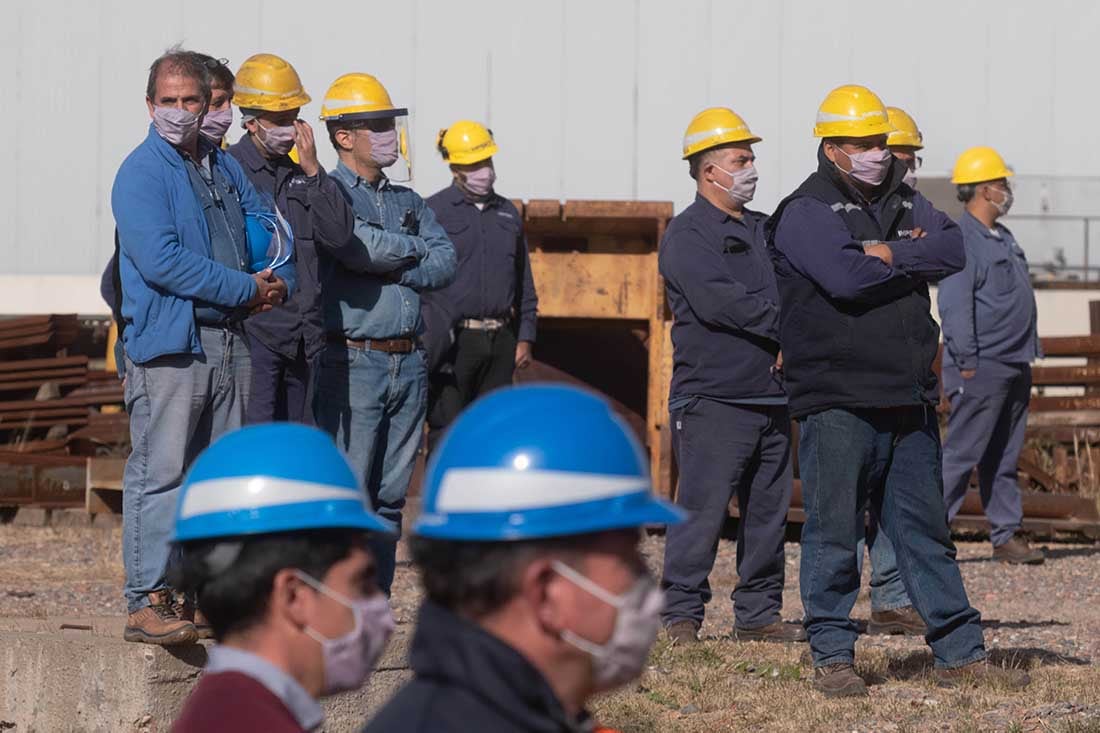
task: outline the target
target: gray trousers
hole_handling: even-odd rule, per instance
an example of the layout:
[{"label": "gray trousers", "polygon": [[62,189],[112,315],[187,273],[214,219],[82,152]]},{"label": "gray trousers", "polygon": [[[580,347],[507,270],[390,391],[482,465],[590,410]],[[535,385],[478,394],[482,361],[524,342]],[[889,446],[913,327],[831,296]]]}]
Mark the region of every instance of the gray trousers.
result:
[{"label": "gray trousers", "polygon": [[957,368],[944,364],[943,385],[951,405],[943,457],[943,476],[945,501],[949,522],[956,516],[962,504],[972,470],[977,465],[981,498],[986,516],[992,527],[991,537],[994,547],[1006,543],[1020,527],[1022,519],[1021,496],[1017,478],[1017,463],[1024,442],[1031,385],[1031,370],[1029,364],[1006,364],[993,361],[981,361],[974,377],[965,381]]},{"label": "gray trousers", "polygon": [[780,619],[785,566],[784,547],[786,520],[793,484],[790,457],[790,424],[787,406],[744,406],[697,398],[672,413],[672,442],[680,473],[676,503],[688,511],[688,520],[667,529],[662,585],[666,592],[665,625],[687,619],[701,625],[711,593],[708,577],[714,565],[718,543],[731,499],[737,497],[740,514],[737,543],[738,584],[732,594],[737,628],[760,628]]}]

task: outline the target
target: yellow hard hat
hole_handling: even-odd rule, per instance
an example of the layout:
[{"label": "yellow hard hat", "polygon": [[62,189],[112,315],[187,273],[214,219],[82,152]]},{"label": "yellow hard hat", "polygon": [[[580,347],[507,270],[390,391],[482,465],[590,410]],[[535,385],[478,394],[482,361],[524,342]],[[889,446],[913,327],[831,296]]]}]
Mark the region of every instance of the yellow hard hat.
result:
[{"label": "yellow hard hat", "polygon": [[997,180],[1013,176],[1013,172],[1008,168],[1003,159],[992,147],[978,146],[970,148],[961,154],[956,162],[951,180],[955,184],[971,184]]},{"label": "yellow hard hat", "polygon": [[487,159],[498,152],[498,148],[489,129],[479,123],[468,120],[462,120],[440,131],[437,138],[437,147],[446,162],[463,165],[476,163]]},{"label": "yellow hard hat", "polygon": [[322,105],[320,119],[327,120],[374,119],[405,116],[408,112],[406,108],[395,108],[385,87],[373,76],[363,73],[350,73],[341,76],[332,83],[325,95]]},{"label": "yellow hard hat", "polygon": [[700,152],[729,143],[742,142],[756,143],[763,139],[752,133],[743,118],[728,108],[716,107],[706,109],[696,115],[689,124],[683,138],[683,160]]},{"label": "yellow hard hat", "polygon": [[291,64],[276,55],[260,53],[252,56],[245,60],[235,75],[233,103],[242,108],[278,112],[299,108],[310,102],[311,98],[304,90],[298,74]]},{"label": "yellow hard hat", "polygon": [[826,97],[819,107],[813,133],[817,138],[842,137],[871,137],[890,133],[894,129],[888,118],[885,106],[877,95],[868,88],[858,85],[843,85],[831,91]]},{"label": "yellow hard hat", "polygon": [[887,107],[888,122],[896,129],[888,135],[887,146],[902,146],[911,147],[919,150],[923,148],[923,137],[913,118],[902,109],[895,107]]}]

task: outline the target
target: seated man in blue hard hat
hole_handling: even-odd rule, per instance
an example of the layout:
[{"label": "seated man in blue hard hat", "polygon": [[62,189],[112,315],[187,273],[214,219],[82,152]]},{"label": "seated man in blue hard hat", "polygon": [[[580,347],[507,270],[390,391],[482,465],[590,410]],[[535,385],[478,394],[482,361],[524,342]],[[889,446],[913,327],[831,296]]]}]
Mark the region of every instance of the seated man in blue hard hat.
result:
[{"label": "seated man in blue hard hat", "polygon": [[301,425],[281,423],[248,428],[226,435],[198,457],[186,480],[177,512],[174,541],[184,552],[177,585],[196,594],[220,645],[211,649],[203,677],[190,696],[173,728],[176,733],[240,732],[297,733],[318,728],[324,719],[316,698],[363,686],[383,651],[394,624],[387,599],[377,586],[374,561],[365,541],[368,533],[390,533],[392,528],[369,509],[360,483],[330,438],[319,430]]},{"label": "seated man in blue hard hat", "polygon": [[584,706],[592,696],[638,678],[660,627],[663,594],[648,572],[638,547],[642,525],[681,521],[681,510],[653,496],[644,453],[634,436],[604,400],[575,388],[545,385],[503,389],[480,399],[454,423],[434,455],[426,479],[422,513],[413,530],[412,551],[426,593],[410,655],[416,677],[395,696],[366,728],[366,732],[531,731],[589,731]]}]

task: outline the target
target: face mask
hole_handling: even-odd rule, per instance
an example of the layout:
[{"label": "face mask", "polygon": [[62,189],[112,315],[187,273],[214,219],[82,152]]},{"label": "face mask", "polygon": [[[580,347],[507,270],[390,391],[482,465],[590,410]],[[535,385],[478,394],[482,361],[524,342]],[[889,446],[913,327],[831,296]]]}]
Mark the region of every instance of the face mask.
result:
[{"label": "face mask", "polygon": [[464,182],[463,186],[467,192],[476,197],[482,198],[488,196],[492,191],[496,178],[495,169],[490,165],[486,165],[479,168],[463,173]]},{"label": "face mask", "polygon": [[732,185],[728,188],[723,187],[715,181],[714,185],[725,191],[732,202],[737,205],[743,205],[753,199],[758,178],[758,173],[753,165],[730,172],[716,165],[714,166],[732,178]]},{"label": "face mask", "polygon": [[218,111],[212,111],[207,113],[203,119],[200,129],[200,132],[208,139],[214,142],[220,142],[231,126],[233,121],[233,113],[232,108],[227,106],[225,109]]},{"label": "face mask", "polygon": [[378,593],[368,599],[356,600],[349,599],[302,572],[296,571],[297,577],[321,593],[331,598],[352,611],[356,624],[350,632],[335,639],[329,639],[307,626],[304,632],[321,645],[324,670],[324,679],[322,695],[330,695],[340,692],[357,689],[365,684],[383,652],[395,625],[388,600],[384,594]]},{"label": "face mask", "polygon": [[375,163],[384,168],[394,164],[398,158],[398,138],[396,129],[383,132],[376,132],[368,130],[368,135],[371,145],[370,157]]},{"label": "face mask", "polygon": [[199,130],[199,117],[187,110],[173,107],[154,107],[153,125],[160,136],[166,141],[175,146],[190,144],[196,137]]},{"label": "face mask", "polygon": [[887,149],[863,151],[849,154],[838,146],[834,148],[847,156],[851,162],[852,170],[848,174],[853,178],[869,185],[876,186],[882,183],[886,178],[894,159],[892,153]]},{"label": "face mask", "polygon": [[912,188],[916,189],[918,178],[916,172],[913,170],[908,170],[903,177],[903,182]]},{"label": "face mask", "polygon": [[611,638],[603,645],[596,644],[568,630],[562,632],[561,637],[563,641],[589,654],[592,660],[595,685],[598,691],[608,691],[640,677],[651,648],[656,639],[660,626],[660,614],[664,605],[664,594],[648,575],[641,576],[630,590],[620,596],[612,594],[572,568],[559,561],[552,565],[557,573],[603,602],[618,610]]},{"label": "face mask", "polygon": [[296,132],[294,125],[285,126],[265,127],[257,121],[257,125],[262,129],[262,135],[256,134],[263,148],[276,157],[288,154],[295,144]]},{"label": "face mask", "polygon": [[997,210],[1000,217],[1007,215],[1014,202],[1014,193],[1010,190],[995,189],[995,190],[1003,196],[1001,202],[991,201]]}]

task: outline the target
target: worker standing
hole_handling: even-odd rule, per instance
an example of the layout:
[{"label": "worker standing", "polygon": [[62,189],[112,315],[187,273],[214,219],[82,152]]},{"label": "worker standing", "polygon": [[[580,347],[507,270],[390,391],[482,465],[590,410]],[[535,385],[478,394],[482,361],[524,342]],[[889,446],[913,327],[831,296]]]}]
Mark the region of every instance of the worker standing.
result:
[{"label": "worker standing", "polygon": [[241,425],[247,400],[250,362],[241,323],[248,315],[283,303],[293,269],[248,271],[245,220],[247,212],[271,213],[236,161],[199,132],[211,99],[210,69],[196,54],[172,48],[151,65],[145,98],[152,121],[146,138],[123,162],[115,179],[110,199],[120,247],[119,274],[126,368],[125,393],[132,447],[123,476],[123,555],[126,577],[124,588],[129,614],[123,636],[128,640],[167,645],[193,642],[199,632],[194,622],[177,614],[166,578],[173,511],[185,471],[196,455],[218,436]]},{"label": "worker standing", "polygon": [[358,480],[328,435],[315,428],[290,424],[251,426],[224,436],[197,458],[182,490],[173,537],[184,558],[176,585],[198,596],[217,638],[201,677],[172,728],[175,733],[245,732],[302,733],[319,728],[324,715],[316,699],[363,686],[381,655],[395,624],[387,600],[376,585],[374,562],[364,539],[370,534],[387,534],[391,528],[369,509]]},{"label": "worker standing", "polygon": [[[444,287],[455,279],[455,249],[429,207],[413,189],[392,183],[383,171],[399,163],[402,179],[411,175],[405,119],[408,110],[394,106],[387,91],[375,77],[359,72],[340,76],[326,92],[321,114],[340,162],[332,174],[355,213],[354,235],[359,257],[339,260],[326,256],[324,266],[324,320],[327,343],[321,358],[320,377],[315,404],[318,424],[335,437],[337,444],[346,452],[379,514],[400,529],[406,494],[422,436],[427,400],[427,372],[424,354],[417,341],[421,329],[420,292]],[[395,570],[396,538],[372,538],[380,586],[388,595]]]},{"label": "worker standing", "polygon": [[[237,72],[234,101],[241,109],[242,125],[248,133],[229,148],[259,192],[268,197],[291,228],[298,289],[282,308],[251,318],[246,324],[252,361],[250,397],[246,421],[253,424],[281,420],[313,424],[313,396],[317,358],[325,343],[317,246],[346,247],[352,235],[355,216],[336,183],[319,164],[312,126],[299,118],[300,109],[311,100],[293,66],[279,56],[263,53],[248,58]],[[288,155],[296,145],[298,163]]]},{"label": "worker standing", "polygon": [[887,134],[893,130],[881,100],[866,87],[845,84],[829,93],[818,110],[814,135],[820,139],[817,170],[781,203],[767,224],[780,298],[785,385],[800,428],[799,457],[806,519],[802,533],[801,593],[815,672],[815,687],[827,696],[867,695],[866,686],[853,667],[857,627],[849,616],[861,586],[856,555],[867,503],[894,547],[907,593],[927,626],[939,685],[954,685],[977,679],[994,679],[1006,687],[1019,688],[1030,682],[1026,673],[987,664],[979,612],[969,604],[945,518],[940,467],[940,441],[935,408],[939,394],[932,366],[938,349],[938,329],[931,315],[927,283],[959,271],[966,265],[961,233],[954,223],[902,180],[908,168],[887,150]]},{"label": "worker standing", "polygon": [[[871,568],[870,586],[871,616],[866,631],[871,634],[898,634],[924,636],[927,628],[910,601],[900,574],[894,549],[888,537],[880,531],[876,516],[872,512],[868,518],[867,545]],[[887,107],[888,121],[894,129],[887,135],[887,146],[894,158],[906,165],[906,173],[902,181],[916,189],[917,176],[922,160],[917,154],[923,147],[923,137],[913,118],[901,108]],[[863,555],[861,548],[858,552],[860,561]]]},{"label": "worker standing", "polygon": [[1040,564],[1046,559],[1042,550],[1031,547],[1019,533],[1022,520],[1021,494],[1017,478],[1017,464],[1025,437],[1031,382],[1031,362],[1043,355],[1037,332],[1037,309],[1025,255],[1010,230],[999,221],[1012,207],[1013,193],[1007,179],[1013,175],[994,148],[974,146],[957,158],[952,180],[966,209],[959,222],[966,248],[966,268],[940,283],[938,301],[944,335],[943,382],[951,408],[943,454],[944,493],[949,521],[955,517],[963,502],[973,469],[977,465],[981,501],[992,530],[993,559],[1012,564]]},{"label": "worker standing", "polygon": [[426,200],[455,247],[458,260],[457,278],[451,285],[428,296],[431,301],[442,301],[456,322],[454,340],[444,368],[433,373],[428,422],[436,436],[451,423],[462,409],[487,392],[512,383],[513,371],[529,366],[537,325],[537,300],[521,215],[512,202],[495,191],[496,173],[492,156],[499,152],[491,131],[476,122],[462,119],[439,133],[437,147],[452,171],[453,183]]},{"label": "worker standing", "polygon": [[629,683],[641,675],[659,630],[663,596],[639,551],[642,525],[678,523],[682,512],[652,495],[645,454],[630,430],[603,399],[572,387],[540,385],[501,389],[476,402],[452,425],[431,460],[425,482],[423,511],[414,528],[411,549],[425,592],[409,654],[414,676],[367,725],[365,733],[457,733],[466,731],[572,733],[594,730],[584,708],[593,696]]},{"label": "worker standing", "polygon": [[663,617],[670,638],[683,643],[696,641],[711,594],[709,579],[731,498],[737,499],[740,515],[737,542],[738,585],[732,593],[735,639],[792,642],[806,639],[801,625],[783,623],[780,615],[785,574],[784,539],[793,483],[790,449],[790,421],[777,363],[780,353],[778,294],[764,238],[765,215],[744,207],[753,199],[758,176],[753,145],[761,141],[738,114],[727,108],[710,108],[693,117],[683,137],[683,156],[697,188],[695,202],[672,220],[660,245],[659,264],[672,314],[673,370],[669,398],[672,444],[680,471],[676,503],[688,512],[686,521],[667,530],[662,583],[668,599]]}]

